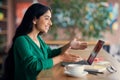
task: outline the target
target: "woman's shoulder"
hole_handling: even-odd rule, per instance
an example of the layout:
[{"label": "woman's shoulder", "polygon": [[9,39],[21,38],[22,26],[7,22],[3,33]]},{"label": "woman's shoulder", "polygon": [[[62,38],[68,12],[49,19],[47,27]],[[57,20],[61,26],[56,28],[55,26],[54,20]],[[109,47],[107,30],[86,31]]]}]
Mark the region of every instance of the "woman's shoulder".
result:
[{"label": "woman's shoulder", "polygon": [[27,38],[28,40],[27,35],[23,35],[18,37],[17,37],[15,41],[15,42],[20,43],[21,42],[25,42],[23,43],[27,42]]},{"label": "woman's shoulder", "polygon": [[24,39],[28,36],[25,35],[23,35],[16,38],[16,40],[19,40]]}]

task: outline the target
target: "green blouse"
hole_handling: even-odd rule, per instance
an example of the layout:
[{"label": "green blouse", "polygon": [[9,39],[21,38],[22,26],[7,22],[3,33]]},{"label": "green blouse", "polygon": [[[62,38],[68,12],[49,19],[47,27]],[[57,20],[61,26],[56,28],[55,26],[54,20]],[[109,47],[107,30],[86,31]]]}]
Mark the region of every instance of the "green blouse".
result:
[{"label": "green blouse", "polygon": [[52,50],[41,38],[42,37],[38,36],[39,44],[40,42],[40,47],[38,47],[30,37],[26,35],[22,36],[21,36],[17,38],[16,38],[14,46],[14,52],[15,68],[15,80],[36,80],[37,75],[41,72],[40,71],[51,68],[52,66],[53,68],[53,62],[52,57],[59,55],[61,52],[61,48],[55,49]]}]

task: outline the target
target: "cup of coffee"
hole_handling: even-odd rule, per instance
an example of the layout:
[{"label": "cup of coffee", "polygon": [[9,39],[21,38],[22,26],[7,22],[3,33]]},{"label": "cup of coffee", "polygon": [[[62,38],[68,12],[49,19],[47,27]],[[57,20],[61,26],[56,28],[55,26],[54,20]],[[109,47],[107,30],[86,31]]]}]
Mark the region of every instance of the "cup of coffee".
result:
[{"label": "cup of coffee", "polygon": [[66,65],[65,68],[66,71],[71,73],[74,74],[82,74],[84,71],[84,65],[74,64],[68,64],[70,65]]}]

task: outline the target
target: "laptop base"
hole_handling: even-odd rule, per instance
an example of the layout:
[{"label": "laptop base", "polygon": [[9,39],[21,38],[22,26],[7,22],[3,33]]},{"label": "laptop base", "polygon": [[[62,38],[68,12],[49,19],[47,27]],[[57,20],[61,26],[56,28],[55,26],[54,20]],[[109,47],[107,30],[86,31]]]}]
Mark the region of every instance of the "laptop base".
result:
[{"label": "laptop base", "polygon": [[61,65],[64,66],[71,64],[75,64],[84,65],[89,65],[89,63],[85,60],[80,60],[82,61],[74,62],[61,62]]}]

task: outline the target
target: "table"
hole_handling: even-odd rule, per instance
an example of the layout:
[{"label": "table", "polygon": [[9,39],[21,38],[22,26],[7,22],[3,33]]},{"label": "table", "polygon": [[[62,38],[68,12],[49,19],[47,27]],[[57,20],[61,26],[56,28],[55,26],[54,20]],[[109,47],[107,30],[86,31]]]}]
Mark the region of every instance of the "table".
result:
[{"label": "table", "polygon": [[[101,57],[104,58],[105,61],[109,61],[111,65],[113,65],[117,70],[117,72],[113,73],[106,72],[103,74],[95,75],[91,74],[87,74],[86,76],[78,78],[69,76],[65,74],[64,73],[64,67],[63,67],[59,64],[50,69],[42,71],[42,73],[41,71],[39,75],[38,75],[36,80],[120,80],[120,63],[108,53],[103,49],[101,49],[98,55],[97,56],[97,57]],[[93,46],[88,46],[88,48],[84,50],[70,50],[70,52],[76,54],[80,55],[84,58],[87,58],[92,50],[93,48]]]}]

